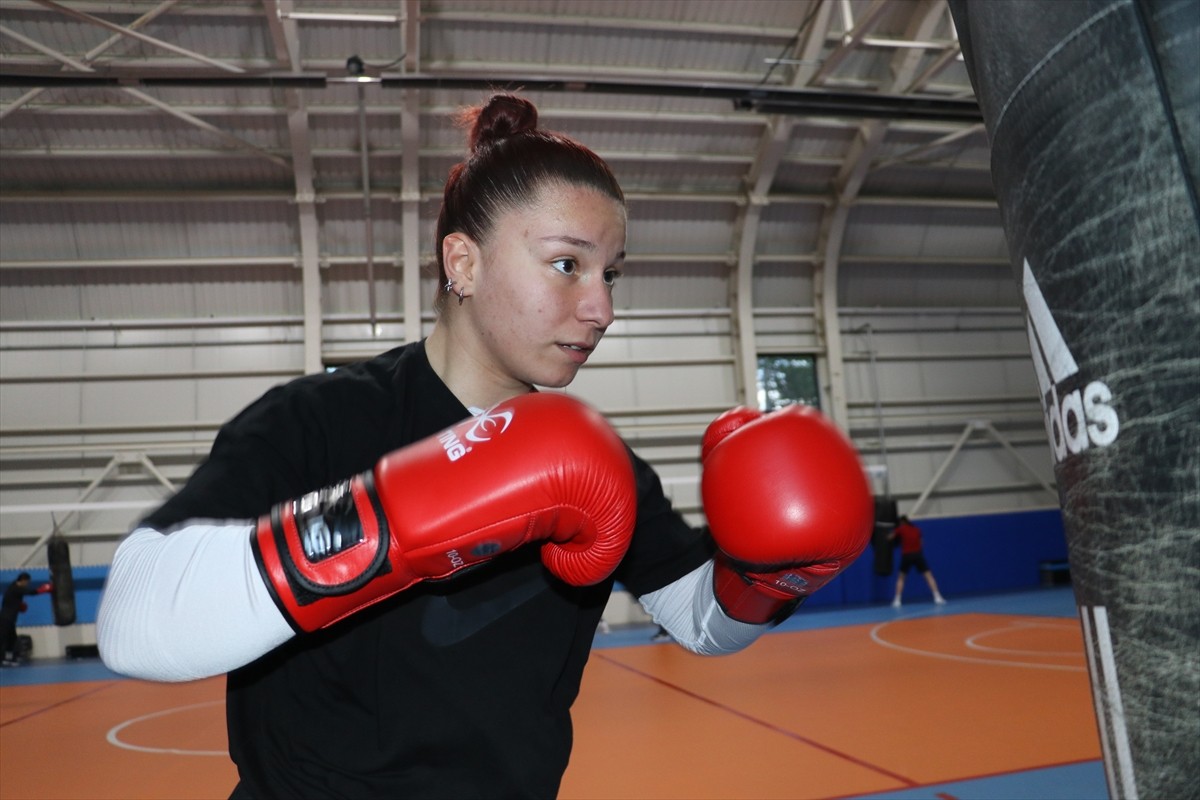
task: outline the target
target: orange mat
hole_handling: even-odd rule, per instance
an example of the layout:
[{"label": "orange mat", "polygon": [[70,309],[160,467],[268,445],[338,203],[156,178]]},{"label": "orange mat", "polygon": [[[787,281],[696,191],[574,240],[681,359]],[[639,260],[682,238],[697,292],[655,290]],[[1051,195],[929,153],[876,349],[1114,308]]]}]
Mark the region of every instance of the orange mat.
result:
[{"label": "orange mat", "polygon": [[673,646],[596,651],[593,655],[584,692],[576,705],[576,753],[563,785],[563,798],[628,798],[833,797],[885,791],[1100,758],[1100,748],[1078,624],[1072,620],[966,614],[767,636],[744,653],[717,659],[694,657]]},{"label": "orange mat", "polygon": [[159,684],[125,680],[9,687],[0,689],[0,798],[7,800],[67,800],[75,798],[124,800],[157,799],[227,798],[237,779],[235,767],[228,758],[223,709],[224,677],[184,684]]},{"label": "orange mat", "polygon": [[[982,614],[952,614],[867,625],[768,635],[742,654],[703,659],[670,644],[595,650],[575,709],[576,747],[560,793],[563,800],[638,798],[831,798],[883,792],[1101,758],[1078,622],[1068,619]],[[0,799],[63,800],[70,798],[226,798],[237,778],[225,751],[222,678],[180,685],[117,681],[0,688]]]}]

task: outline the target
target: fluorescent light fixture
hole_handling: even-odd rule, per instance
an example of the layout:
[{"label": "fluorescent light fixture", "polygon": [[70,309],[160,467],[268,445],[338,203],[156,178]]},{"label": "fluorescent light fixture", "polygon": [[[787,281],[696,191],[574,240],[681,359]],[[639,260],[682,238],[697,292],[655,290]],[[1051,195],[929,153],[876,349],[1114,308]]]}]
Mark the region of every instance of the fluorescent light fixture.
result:
[{"label": "fluorescent light fixture", "polygon": [[282,18],[305,21],[321,21],[387,23],[393,24],[401,20],[401,16],[395,15],[324,12],[296,12],[282,13],[278,15]]}]

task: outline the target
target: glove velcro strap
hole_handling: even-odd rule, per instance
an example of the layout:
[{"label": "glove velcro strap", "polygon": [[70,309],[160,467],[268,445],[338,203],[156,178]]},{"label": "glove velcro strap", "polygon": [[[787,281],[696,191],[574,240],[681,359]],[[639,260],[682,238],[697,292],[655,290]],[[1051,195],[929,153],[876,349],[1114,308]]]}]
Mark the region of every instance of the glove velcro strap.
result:
[{"label": "glove velcro strap", "polygon": [[[282,571],[290,596],[284,605],[304,607],[325,597],[344,595],[356,591],[387,570],[389,537],[387,522],[375,490],[373,474],[369,471],[349,480],[272,508],[268,526],[260,524],[254,550],[272,577],[268,582],[277,594],[283,589],[278,580]],[[272,559],[263,551],[271,551]]]},{"label": "glove velcro strap", "polygon": [[278,548],[285,548],[289,558],[283,560],[289,580],[317,598],[347,594],[362,587],[376,576],[387,562],[389,536],[385,517],[376,492],[372,472],[368,471],[348,481],[276,507],[272,513],[272,531]]},{"label": "glove velcro strap", "polygon": [[734,569],[722,554],[718,554],[714,565],[713,582],[714,596],[725,615],[737,621],[752,624],[777,624],[786,619],[807,599],[807,595],[800,596],[775,590],[756,581]]}]

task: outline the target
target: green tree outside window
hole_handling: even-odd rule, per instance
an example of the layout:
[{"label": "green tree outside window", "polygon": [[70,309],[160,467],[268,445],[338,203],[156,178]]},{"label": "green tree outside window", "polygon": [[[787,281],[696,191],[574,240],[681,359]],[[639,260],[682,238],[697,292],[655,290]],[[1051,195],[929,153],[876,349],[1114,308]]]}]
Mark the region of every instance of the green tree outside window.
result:
[{"label": "green tree outside window", "polygon": [[758,403],[761,410],[769,411],[798,403],[820,408],[820,404],[814,356],[809,355],[785,354],[758,357],[757,377],[758,387]]}]

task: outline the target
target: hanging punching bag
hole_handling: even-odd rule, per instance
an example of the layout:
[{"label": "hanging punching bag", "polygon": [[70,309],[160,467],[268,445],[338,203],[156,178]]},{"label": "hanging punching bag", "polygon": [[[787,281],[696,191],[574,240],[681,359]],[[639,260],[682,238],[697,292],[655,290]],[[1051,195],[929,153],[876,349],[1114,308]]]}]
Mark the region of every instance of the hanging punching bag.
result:
[{"label": "hanging punching bag", "polygon": [[51,586],[51,598],[54,621],[57,626],[68,626],[74,624],[76,617],[76,609],[75,594],[68,542],[60,535],[56,534],[51,536],[47,544],[47,553]]},{"label": "hanging punching bag", "polygon": [[1016,279],[1023,294],[1028,332],[1063,513],[1073,584],[1080,614],[1110,793],[1113,798],[1195,798],[1200,767],[1200,440],[1200,219],[1197,202],[1200,167],[1200,5],[1194,0],[988,0],[948,0],[991,142],[992,172]]},{"label": "hanging punching bag", "polygon": [[890,536],[896,526],[898,518],[898,508],[896,499],[889,496],[875,496],[875,518],[871,544],[873,551],[873,573],[880,577],[888,577],[892,575],[895,565],[893,542]]}]

